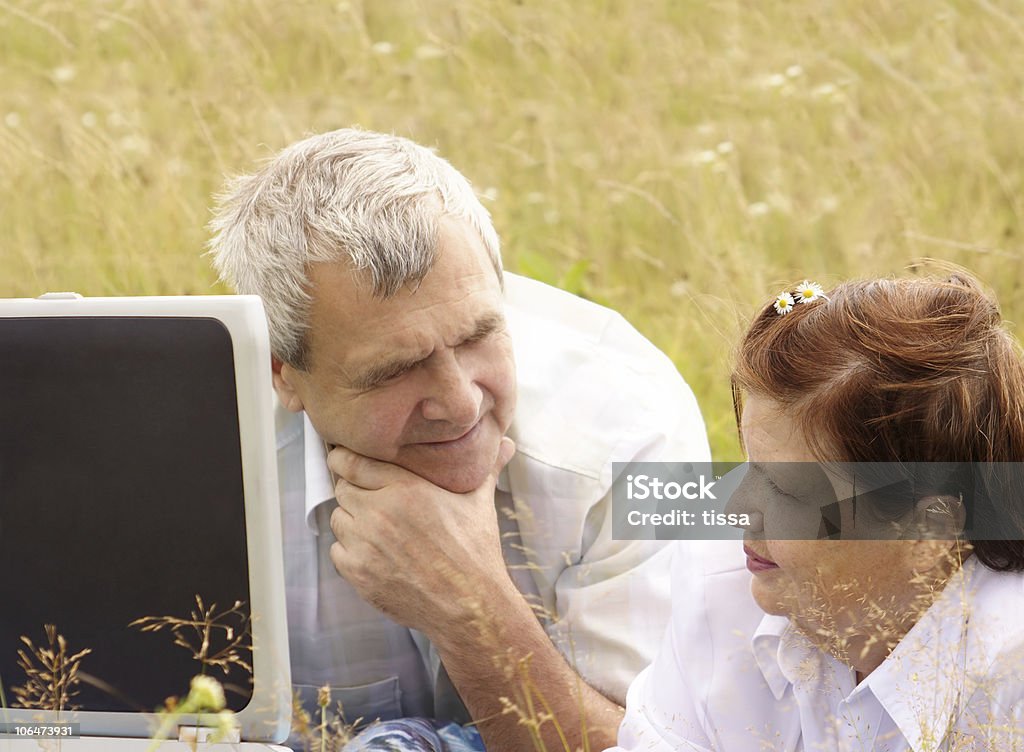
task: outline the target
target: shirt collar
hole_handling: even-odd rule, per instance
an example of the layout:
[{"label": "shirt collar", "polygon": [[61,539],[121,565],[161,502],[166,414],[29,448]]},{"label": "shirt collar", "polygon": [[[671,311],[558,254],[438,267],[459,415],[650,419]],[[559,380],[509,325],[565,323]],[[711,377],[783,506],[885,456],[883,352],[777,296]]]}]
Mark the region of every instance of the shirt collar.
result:
[{"label": "shirt collar", "polygon": [[325,444],[312,425],[307,415],[303,412],[303,448],[305,483],[305,517],[307,526],[314,534],[318,533],[315,515],[316,508],[325,502],[334,501],[334,484],[332,475],[327,465],[327,453]]},{"label": "shirt collar", "polygon": [[766,614],[755,631],[751,641],[754,657],[764,677],[776,700],[781,700],[790,682],[783,673],[780,663],[779,654],[782,643],[782,636],[789,628],[789,622],[788,617]]},{"label": "shirt collar", "polygon": [[932,749],[943,740],[933,736],[948,733],[974,691],[976,678],[988,674],[986,650],[967,632],[971,613],[978,606],[971,594],[985,574],[985,567],[971,556],[951,578],[937,599],[900,642],[888,658],[857,687],[853,694],[869,689],[898,727],[912,750]]}]

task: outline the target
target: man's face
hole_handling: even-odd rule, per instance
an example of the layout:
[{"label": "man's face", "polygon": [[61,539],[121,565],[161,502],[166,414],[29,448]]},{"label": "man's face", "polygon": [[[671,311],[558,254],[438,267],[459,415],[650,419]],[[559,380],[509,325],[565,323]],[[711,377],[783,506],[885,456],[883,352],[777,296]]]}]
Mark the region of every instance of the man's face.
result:
[{"label": "man's face", "polygon": [[345,262],[315,265],[310,271],[313,301],[310,332],[311,368],[305,373],[283,364],[274,379],[278,394],[289,409],[304,409],[319,434],[330,444],[342,445],[362,455],[396,464],[452,492],[466,492],[480,486],[495,462],[502,437],[509,427],[515,403],[516,385],[511,340],[506,328],[500,284],[478,235],[465,221],[446,218],[439,223],[438,256],[433,267],[417,287],[405,287],[387,301],[373,297],[368,283],[359,284]]}]

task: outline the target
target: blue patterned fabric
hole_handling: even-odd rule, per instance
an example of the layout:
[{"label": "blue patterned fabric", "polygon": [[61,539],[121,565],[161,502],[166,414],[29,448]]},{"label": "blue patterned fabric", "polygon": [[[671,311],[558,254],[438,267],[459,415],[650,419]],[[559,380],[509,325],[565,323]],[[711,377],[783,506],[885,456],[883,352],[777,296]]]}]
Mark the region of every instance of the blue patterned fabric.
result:
[{"label": "blue patterned fabric", "polygon": [[395,720],[378,722],[370,726],[344,747],[341,752],[485,752],[485,748],[478,732],[474,727],[465,727],[452,723],[440,727],[430,720],[419,718],[405,718]]}]

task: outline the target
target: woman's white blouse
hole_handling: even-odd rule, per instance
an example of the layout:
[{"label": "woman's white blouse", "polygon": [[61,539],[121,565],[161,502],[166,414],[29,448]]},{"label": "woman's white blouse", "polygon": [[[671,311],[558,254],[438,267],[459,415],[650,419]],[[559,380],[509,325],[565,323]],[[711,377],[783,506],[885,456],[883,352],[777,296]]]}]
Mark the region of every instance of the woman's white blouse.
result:
[{"label": "woman's white blouse", "polygon": [[672,750],[727,752],[878,752],[960,750],[995,752],[1024,750],[1024,574],[991,572],[974,558],[968,560],[931,607],[883,663],[857,686],[852,669],[817,649],[783,617],[763,614],[750,595],[750,576],[738,542],[686,543],[678,545],[673,566],[673,618],[657,658],[631,685],[616,752],[665,752]]}]

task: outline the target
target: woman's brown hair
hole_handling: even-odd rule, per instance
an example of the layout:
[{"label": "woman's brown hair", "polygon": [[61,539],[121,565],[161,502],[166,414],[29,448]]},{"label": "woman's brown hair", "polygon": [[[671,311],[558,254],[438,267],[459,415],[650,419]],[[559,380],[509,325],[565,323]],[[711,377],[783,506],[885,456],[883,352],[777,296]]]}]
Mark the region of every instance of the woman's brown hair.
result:
[{"label": "woman's brown hair", "polygon": [[[801,425],[809,445],[821,460],[848,462],[1002,463],[1024,461],[1024,367],[1019,346],[1004,327],[996,302],[971,275],[959,271],[948,279],[888,279],[845,282],[827,293],[827,299],[796,305],[790,314],[780,315],[768,304],[751,325],[740,346],[733,375],[734,403],[739,421],[743,392],[755,393],[785,406]],[[971,540],[975,553],[986,566],[999,570],[1024,570],[1024,513],[1020,496],[1000,500],[1016,508],[1000,510],[1000,519],[1014,523],[1011,540]]]}]

